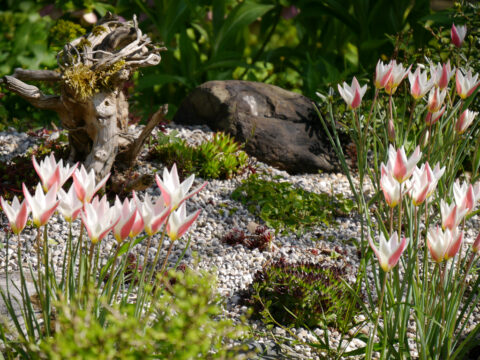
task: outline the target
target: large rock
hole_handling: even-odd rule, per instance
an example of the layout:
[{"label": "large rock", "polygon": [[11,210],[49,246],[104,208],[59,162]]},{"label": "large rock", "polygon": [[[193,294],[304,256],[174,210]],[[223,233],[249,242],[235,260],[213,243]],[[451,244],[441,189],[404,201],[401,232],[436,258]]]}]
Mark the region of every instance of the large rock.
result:
[{"label": "large rock", "polygon": [[268,164],[291,173],[317,172],[318,170],[331,171],[338,171],[340,167],[317,115],[312,101],[304,96],[267,84],[244,81],[231,80],[227,81],[210,81],[199,86],[183,101],[174,118],[174,122],[178,124],[193,125],[207,124],[212,130],[228,132],[238,141],[246,143],[245,149],[247,153]]}]

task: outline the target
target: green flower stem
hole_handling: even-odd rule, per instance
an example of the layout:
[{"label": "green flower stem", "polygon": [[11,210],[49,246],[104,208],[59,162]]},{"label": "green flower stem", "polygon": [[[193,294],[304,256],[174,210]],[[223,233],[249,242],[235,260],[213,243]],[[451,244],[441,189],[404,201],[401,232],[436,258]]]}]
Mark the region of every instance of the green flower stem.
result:
[{"label": "green flower stem", "polygon": [[175,241],[171,240],[171,243],[169,247],[165,258],[160,271],[160,274],[164,274],[163,273],[166,267],[168,260],[169,257],[171,253],[173,246],[173,245]]},{"label": "green flower stem", "polygon": [[[166,226],[164,226],[157,250],[153,263],[151,270],[147,279],[149,284],[152,280],[155,269],[158,263],[159,257],[163,243],[166,232]],[[170,215],[169,215],[166,220],[166,223],[168,223]],[[146,271],[146,268],[143,270]]]},{"label": "green flower stem", "polygon": [[378,308],[378,312],[375,323],[374,328],[370,337],[369,338],[369,344],[367,344],[367,351],[366,358],[367,360],[371,360],[372,358],[373,344],[376,333],[378,326],[380,316],[382,313],[383,301],[384,299],[387,280],[388,272],[386,272],[384,276],[383,284],[382,285],[381,294],[379,300]]},{"label": "green flower stem", "polygon": [[147,241],[146,249],[145,254],[143,266],[143,269],[146,269],[148,260],[149,251],[151,244],[152,235],[149,235]]},{"label": "green flower stem", "polygon": [[401,239],[402,221],[402,213],[403,207],[402,209],[403,201],[403,197],[402,188],[403,186],[401,182],[400,184],[399,208],[398,215],[398,238]]},{"label": "green flower stem", "polygon": [[108,283],[106,287],[107,291],[105,293],[106,296],[108,297],[111,292],[112,289],[111,289],[113,282],[113,278],[115,274],[116,266],[116,262],[121,248],[120,244],[117,244],[117,248],[115,252],[110,273],[109,280],[108,278]]},{"label": "green flower stem", "polygon": [[390,225],[389,236],[391,237],[393,232],[393,228],[394,224],[393,226],[394,214],[394,208],[392,207],[390,207]]}]

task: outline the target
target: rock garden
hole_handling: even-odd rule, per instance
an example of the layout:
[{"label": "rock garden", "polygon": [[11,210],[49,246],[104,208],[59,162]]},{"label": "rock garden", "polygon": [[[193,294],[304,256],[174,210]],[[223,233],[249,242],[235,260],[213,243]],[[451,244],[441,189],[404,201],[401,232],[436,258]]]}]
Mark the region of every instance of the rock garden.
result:
[{"label": "rock garden", "polygon": [[[12,3],[0,12],[3,34],[0,39],[0,115],[0,359],[478,359],[480,323],[478,300],[480,167],[478,108],[480,7],[469,2],[447,3],[444,11],[421,1],[405,8],[381,0],[375,5],[350,1],[247,1],[189,2],[36,2]],[[371,35],[375,25],[381,34]]]}]

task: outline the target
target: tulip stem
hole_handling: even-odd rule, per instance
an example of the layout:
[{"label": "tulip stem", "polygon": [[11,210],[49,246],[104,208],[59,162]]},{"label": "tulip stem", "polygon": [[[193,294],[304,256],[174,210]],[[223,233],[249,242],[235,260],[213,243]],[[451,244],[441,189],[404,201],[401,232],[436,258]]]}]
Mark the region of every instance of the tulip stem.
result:
[{"label": "tulip stem", "polygon": [[399,206],[398,225],[398,234],[399,238],[401,238],[402,222],[402,213],[403,207],[402,209],[403,201],[402,195],[403,197],[402,188],[402,183],[400,183],[399,198]]},{"label": "tulip stem", "polygon": [[147,241],[146,249],[145,254],[144,260],[143,269],[146,269],[147,264],[148,260],[149,251],[151,244],[152,235],[149,235]]},{"label": "tulip stem", "polygon": [[379,299],[378,312],[375,323],[373,331],[369,340],[369,345],[368,343],[367,350],[366,359],[371,360],[372,358],[373,343],[375,340],[376,332],[378,327],[379,321],[379,319],[382,313],[383,302],[385,293],[388,272],[385,272],[382,286],[380,298]]},{"label": "tulip stem", "polygon": [[164,274],[163,273],[166,267],[169,256],[171,253],[173,246],[174,242],[172,239],[169,247],[165,258],[161,269],[160,272],[160,274]]},{"label": "tulip stem", "polygon": [[[163,243],[166,232],[166,226],[164,226],[159,243],[156,255],[155,256],[152,267],[150,273],[148,277],[148,282],[149,284],[152,280],[155,269],[158,263],[159,257]],[[170,215],[169,214],[166,220],[166,223],[168,223]],[[146,267],[144,270],[146,271]]]},{"label": "tulip stem", "polygon": [[[113,278],[115,274],[116,267],[116,263],[119,253],[121,246],[120,248],[120,244],[117,244],[117,249],[116,249],[112,264],[112,268],[110,272],[110,275],[108,281],[107,288],[106,286],[107,292],[104,294],[108,297],[109,293],[110,295],[112,285],[113,283]],[[111,300],[111,297],[110,299],[107,300]]]}]

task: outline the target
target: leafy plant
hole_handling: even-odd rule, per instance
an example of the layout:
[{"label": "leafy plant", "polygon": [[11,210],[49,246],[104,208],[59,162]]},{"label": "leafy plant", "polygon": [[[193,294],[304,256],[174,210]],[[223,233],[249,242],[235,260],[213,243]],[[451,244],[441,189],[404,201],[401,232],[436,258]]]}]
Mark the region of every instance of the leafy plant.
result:
[{"label": "leafy plant", "polygon": [[346,267],[309,262],[301,263],[289,263],[284,257],[265,267],[256,273],[252,284],[244,295],[247,303],[254,308],[254,316],[264,318],[268,323],[270,316],[277,322],[285,326],[306,326],[311,328],[323,325],[343,327],[351,322],[353,316],[358,310],[356,299],[345,286],[344,282],[347,271]]},{"label": "leafy plant", "polygon": [[[214,279],[213,275],[188,269],[184,272],[169,272],[169,279],[175,279],[167,284],[167,290],[156,304],[154,320],[150,320],[146,317],[138,318],[134,313],[134,306],[126,304],[110,306],[106,303],[102,306],[108,309],[106,316],[106,325],[101,323],[95,313],[98,302],[103,302],[99,289],[93,285],[89,287],[88,301],[84,304],[84,295],[76,294],[71,301],[60,295],[60,300],[55,303],[54,310],[55,314],[54,333],[51,337],[46,337],[37,344],[33,343],[24,343],[22,358],[59,359],[89,359],[94,360],[156,358],[177,360],[197,358],[208,359],[236,359],[235,348],[223,341],[237,339],[247,330],[241,325],[233,325],[232,320],[216,319],[221,312],[218,295],[214,295]],[[12,350],[7,342],[7,351]]]},{"label": "leafy plant", "polygon": [[243,181],[241,185],[234,190],[231,195],[233,199],[239,201],[248,207],[249,211],[258,216],[265,222],[267,226],[274,228],[277,232],[282,231],[291,230],[300,232],[321,222],[328,226],[331,223],[336,215],[344,216],[350,213],[354,206],[353,200],[345,199],[341,193],[333,196],[324,193],[318,194],[309,192],[299,188],[295,188],[291,183],[278,181],[281,177],[276,177],[275,181],[263,180],[256,174]]},{"label": "leafy plant", "polygon": [[150,158],[157,160],[170,168],[176,162],[179,173],[182,177],[194,173],[203,178],[208,179],[224,179],[229,178],[242,172],[247,163],[248,157],[246,153],[241,149],[242,145],[238,144],[229,134],[219,132],[214,135],[212,140],[208,142],[204,142],[196,147],[190,146],[184,141],[170,141],[165,144],[165,137],[161,137],[161,142],[150,150]]}]

